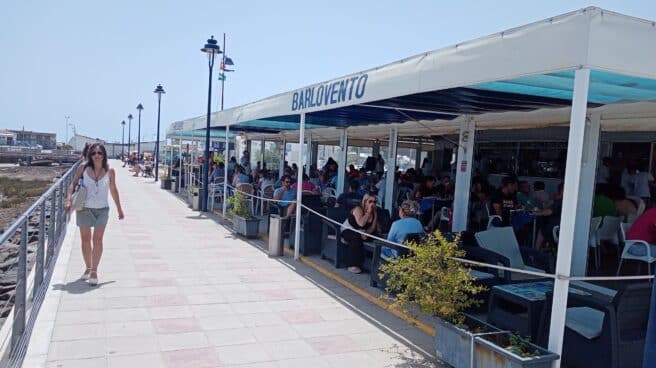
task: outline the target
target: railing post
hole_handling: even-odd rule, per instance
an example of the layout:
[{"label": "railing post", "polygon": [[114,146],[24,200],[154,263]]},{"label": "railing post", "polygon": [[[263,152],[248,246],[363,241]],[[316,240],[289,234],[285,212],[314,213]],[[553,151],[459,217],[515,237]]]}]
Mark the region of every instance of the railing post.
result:
[{"label": "railing post", "polygon": [[64,180],[60,184],[58,189],[57,204],[58,215],[57,220],[57,234],[56,239],[59,240],[63,232],[64,225],[63,220],[64,219],[63,212],[63,207],[64,185]]},{"label": "railing post", "polygon": [[55,242],[56,216],[56,190],[53,190],[51,199],[50,200],[50,213],[48,233],[48,246],[46,256],[46,265],[50,265],[50,263],[54,253]]},{"label": "railing post", "polygon": [[37,248],[36,253],[35,272],[34,289],[33,287],[32,300],[37,294],[37,292],[43,281],[44,269],[44,262],[45,230],[45,220],[46,202],[44,198],[40,206],[39,227]]},{"label": "railing post", "polygon": [[24,216],[22,220],[23,222],[21,229],[21,241],[19,251],[19,255],[17,267],[17,281],[15,293],[14,318],[12,332],[12,350],[17,344],[25,329],[26,303],[26,273],[28,229],[28,217]]}]

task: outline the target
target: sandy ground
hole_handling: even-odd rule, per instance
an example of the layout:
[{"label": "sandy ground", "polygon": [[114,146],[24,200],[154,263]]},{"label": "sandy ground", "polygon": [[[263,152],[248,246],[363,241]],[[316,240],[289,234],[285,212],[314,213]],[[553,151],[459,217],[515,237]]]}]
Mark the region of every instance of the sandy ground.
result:
[{"label": "sandy ground", "polygon": [[[0,164],[0,177],[10,177],[26,181],[35,180],[44,180],[55,181],[71,166],[29,167],[23,167],[12,164]],[[0,233],[9,225],[33,203],[38,198],[30,198],[22,203],[10,208],[0,208]]]}]

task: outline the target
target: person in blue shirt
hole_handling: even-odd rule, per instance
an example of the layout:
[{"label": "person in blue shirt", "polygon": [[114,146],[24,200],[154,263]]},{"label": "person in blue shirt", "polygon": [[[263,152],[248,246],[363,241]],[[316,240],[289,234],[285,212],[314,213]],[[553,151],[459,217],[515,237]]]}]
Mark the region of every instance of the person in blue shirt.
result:
[{"label": "person in blue shirt", "polygon": [[281,179],[281,187],[275,190],[273,198],[276,201],[284,201],[282,202],[278,202],[277,204],[280,210],[280,216],[290,216],[295,212],[296,204],[297,203],[289,201],[296,201],[296,191],[291,188],[292,183],[290,175],[284,175]]},{"label": "person in blue shirt", "polygon": [[[409,234],[420,233],[424,232],[421,222],[415,217],[419,209],[417,201],[405,200],[399,208],[399,219],[393,222],[387,237],[387,240],[397,243],[403,243]],[[387,261],[398,258],[398,254],[397,250],[383,246],[381,249],[381,258]]]},{"label": "person in blue shirt", "polygon": [[219,162],[216,168],[213,170],[212,175],[212,180],[222,179],[224,178],[225,170],[225,166],[223,162]]}]

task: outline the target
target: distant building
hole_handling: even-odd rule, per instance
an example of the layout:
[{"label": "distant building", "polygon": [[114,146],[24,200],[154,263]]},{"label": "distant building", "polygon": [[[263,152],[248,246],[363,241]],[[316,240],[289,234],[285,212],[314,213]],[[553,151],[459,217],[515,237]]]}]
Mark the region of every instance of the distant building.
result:
[{"label": "distant building", "polygon": [[16,141],[15,145],[20,145],[33,147],[39,145],[44,149],[56,149],[56,134],[54,133],[37,132],[33,131],[17,130],[8,130],[16,135]]},{"label": "distant building", "polygon": [[81,152],[84,148],[86,144],[99,143],[105,144],[105,141],[97,138],[93,138],[77,134],[76,134],[69,140],[68,145],[72,147],[75,152]]},{"label": "distant building", "polygon": [[10,146],[15,145],[16,141],[16,134],[8,130],[0,130],[0,145],[8,145]]}]

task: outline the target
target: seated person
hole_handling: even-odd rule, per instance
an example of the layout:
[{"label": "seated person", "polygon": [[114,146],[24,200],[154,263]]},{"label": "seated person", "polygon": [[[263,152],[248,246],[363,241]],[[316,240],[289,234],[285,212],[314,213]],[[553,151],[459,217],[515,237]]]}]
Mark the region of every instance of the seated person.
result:
[{"label": "seated person", "polygon": [[549,194],[545,189],[546,187],[544,181],[535,181],[533,185],[533,193],[531,197],[533,203],[540,209],[545,209],[550,207],[552,203]]},{"label": "seated person", "polygon": [[317,185],[318,191],[322,193],[329,187],[329,183],[328,174],[324,172],[325,173],[321,173],[318,177]]},{"label": "seated person", "polygon": [[219,162],[216,166],[212,172],[212,181],[216,181],[218,179],[224,179],[225,171],[225,166],[223,162]]},{"label": "seated person", "polygon": [[361,267],[363,260],[363,243],[368,237],[352,230],[357,230],[369,234],[373,234],[376,230],[378,225],[377,222],[376,196],[367,194],[363,198],[360,204],[354,207],[351,211],[347,219],[341,227],[341,234],[344,241],[348,243],[348,249],[346,262],[348,271],[352,273],[361,273]]},{"label": "seated person", "polygon": [[626,221],[628,217],[633,217],[637,215],[638,209],[636,203],[632,200],[626,197],[624,189],[618,186],[615,186],[608,189],[608,196],[612,199],[618,216],[622,217],[622,221]]},{"label": "seated person", "polygon": [[637,218],[631,227],[626,235],[626,240],[641,240],[646,242],[649,244],[656,244],[656,208],[650,208]]},{"label": "seated person", "polygon": [[356,178],[359,176],[359,172],[352,163],[351,165],[350,163],[349,167],[348,176],[350,178]]},{"label": "seated person", "polygon": [[592,217],[615,216],[616,214],[616,210],[614,202],[608,197],[608,191],[609,187],[607,184],[597,183],[595,190],[595,195],[593,200],[593,204]]},{"label": "seated person", "polygon": [[362,170],[363,171],[360,171],[357,180],[359,184],[359,189],[368,192],[369,182],[368,176],[366,171]]},{"label": "seated person", "polygon": [[516,194],[517,201],[519,206],[527,210],[532,210],[534,206],[531,200],[530,189],[530,182],[523,180],[518,183],[518,190]]},{"label": "seated person", "polygon": [[278,201],[277,205],[280,210],[280,216],[289,216],[293,214],[296,208],[296,203],[294,202],[296,199],[296,192],[291,187],[291,177],[288,175],[284,175],[281,179],[281,187],[275,190],[273,200]]},{"label": "seated person", "polygon": [[414,194],[414,198],[418,200],[424,198],[437,196],[438,192],[435,186],[436,181],[435,177],[431,176],[426,176],[423,181],[421,185],[417,189]]},{"label": "seated person", "polygon": [[236,167],[235,165],[235,170],[232,181],[232,185],[236,188],[238,184],[246,183],[250,183],[250,177],[244,173],[243,169],[241,166],[237,165]]},{"label": "seated person", "polygon": [[[441,179],[441,183],[440,188],[439,188],[443,198],[448,199],[453,199],[454,195],[455,188],[453,182],[449,176],[443,176]],[[515,192],[517,189],[517,187],[515,183]]]},{"label": "seated person", "polygon": [[493,214],[501,216],[502,220],[501,226],[510,226],[511,222],[511,210],[517,209],[518,205],[516,196],[517,186],[517,182],[515,178],[507,176],[502,179],[502,188],[490,198]]},{"label": "seated person", "polygon": [[[418,203],[414,201],[406,200],[401,205],[399,208],[399,219],[393,222],[387,237],[387,240],[397,243],[403,243],[409,234],[418,233],[423,233],[423,228],[421,222],[415,218],[419,207]],[[387,261],[398,258],[398,254],[397,250],[392,248],[383,246],[381,249],[381,258]]]},{"label": "seated person", "polygon": [[[302,184],[302,191],[309,191],[314,192],[316,188],[315,188],[314,184],[311,183],[307,174],[303,174],[302,179],[303,177]],[[292,184],[292,189],[296,191],[297,189],[297,183]]]},{"label": "seated person", "polygon": [[363,196],[358,193],[358,187],[359,185],[357,181],[351,180],[349,183],[349,187],[348,192],[340,194],[337,199],[335,206],[336,207],[350,208],[353,202],[359,202]]}]

